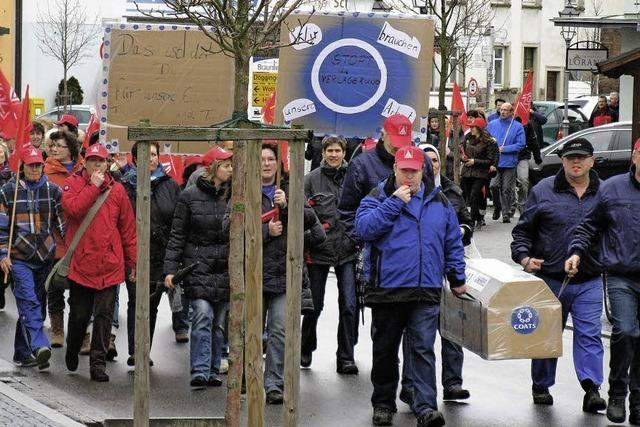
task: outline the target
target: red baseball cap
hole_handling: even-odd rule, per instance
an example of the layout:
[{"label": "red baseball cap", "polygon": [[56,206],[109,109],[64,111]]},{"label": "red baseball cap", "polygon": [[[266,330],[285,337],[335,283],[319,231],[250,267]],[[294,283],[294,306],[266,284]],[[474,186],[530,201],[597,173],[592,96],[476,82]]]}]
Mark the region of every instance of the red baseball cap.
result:
[{"label": "red baseball cap", "polygon": [[77,128],[78,126],[78,119],[74,116],[70,114],[65,114],[55,123],[58,125],[69,124]]},{"label": "red baseball cap", "polygon": [[406,169],[419,170],[423,168],[424,164],[424,154],[422,150],[415,146],[411,145],[402,147],[396,152],[395,157],[395,163],[398,169]]},{"label": "red baseball cap", "polygon": [[634,150],[639,151],[640,151],[640,138],[638,138],[635,142],[633,148]]},{"label": "red baseball cap", "polygon": [[218,146],[215,146],[205,153],[202,159],[202,163],[205,167],[209,167],[214,161],[219,160],[224,160],[228,159],[232,157],[233,153],[225,150]]},{"label": "red baseball cap", "polygon": [[470,127],[477,127],[481,129],[485,128],[487,124],[485,120],[483,118],[479,117],[473,118],[474,117],[469,117],[467,121],[467,126]]},{"label": "red baseball cap", "polygon": [[26,165],[36,164],[38,163],[43,164],[44,162],[42,152],[38,149],[32,146],[31,147],[25,148],[22,155],[23,159],[23,163]]},{"label": "red baseball cap", "polygon": [[96,143],[92,145],[86,150],[85,157],[85,158],[94,157],[92,156],[98,157],[103,159],[107,159],[109,154],[108,153],[107,149],[100,143]]},{"label": "red baseball cap", "polygon": [[385,120],[383,126],[387,136],[389,137],[391,146],[397,148],[412,145],[412,123],[406,116],[399,114],[388,116]]}]

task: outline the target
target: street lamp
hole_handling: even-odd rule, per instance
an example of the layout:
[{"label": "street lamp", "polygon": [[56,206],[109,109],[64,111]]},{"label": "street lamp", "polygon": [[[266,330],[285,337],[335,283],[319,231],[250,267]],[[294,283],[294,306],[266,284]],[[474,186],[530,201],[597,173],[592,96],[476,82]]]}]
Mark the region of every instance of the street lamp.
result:
[{"label": "street lamp", "polygon": [[[564,96],[564,110],[562,126],[562,136],[566,137],[569,133],[568,106],[569,78],[570,74],[567,69],[567,65],[565,62]],[[562,24],[561,34],[565,41],[567,51],[571,43],[577,32],[576,26],[570,23]],[[572,19],[578,17],[580,13],[574,5],[572,0],[566,0],[564,9],[559,12],[559,17],[565,19],[565,18]]]}]

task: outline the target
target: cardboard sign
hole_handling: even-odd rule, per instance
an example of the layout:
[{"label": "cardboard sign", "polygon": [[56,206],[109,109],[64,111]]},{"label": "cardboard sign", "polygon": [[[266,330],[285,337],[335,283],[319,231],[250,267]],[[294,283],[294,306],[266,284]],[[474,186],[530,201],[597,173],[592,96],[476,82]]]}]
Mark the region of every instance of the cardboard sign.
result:
[{"label": "cardboard sign", "polygon": [[193,26],[130,24],[113,24],[105,28],[104,44],[103,75],[99,103],[101,127],[101,140],[112,151],[127,150],[130,143],[126,139],[126,126],[139,124],[141,119],[148,119],[152,125],[174,125],[207,126],[230,118],[232,113],[235,75],[233,59],[221,53],[219,47],[200,30]]},{"label": "cardboard sign", "polygon": [[281,27],[281,44],[296,43],[281,50],[277,88],[276,122],[287,124],[295,123],[314,130],[317,135],[339,135],[363,138],[377,136],[386,117],[399,113],[407,115],[414,124],[414,138],[420,138],[420,118],[427,116],[433,54],[434,24],[432,19],[424,16],[368,13],[317,13],[309,17],[308,12],[295,11]]}]

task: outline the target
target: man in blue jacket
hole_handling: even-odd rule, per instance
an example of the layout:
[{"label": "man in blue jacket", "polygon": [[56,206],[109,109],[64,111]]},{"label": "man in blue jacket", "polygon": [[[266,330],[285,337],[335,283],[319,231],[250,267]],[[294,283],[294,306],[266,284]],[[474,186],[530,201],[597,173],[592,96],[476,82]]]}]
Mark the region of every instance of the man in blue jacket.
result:
[{"label": "man in blue jacket", "polygon": [[464,252],[456,213],[450,202],[426,175],[424,154],[418,147],[408,146],[399,149],[395,155],[394,175],[378,184],[362,201],[356,215],[355,227],[358,238],[365,242],[365,273],[368,285],[365,296],[365,303],[372,308],[373,365],[371,375],[374,390],[372,397],[373,425],[391,425],[396,406],[396,394],[399,380],[398,363],[398,349],[405,329],[410,348],[414,397],[412,408],[417,417],[419,427],[444,426],[444,416],[437,411],[434,342],[438,324],[443,277],[447,276],[453,293],[460,294],[466,291]]},{"label": "man in blue jacket", "polygon": [[500,107],[500,118],[489,122],[487,129],[488,133],[495,138],[499,149],[499,154],[498,170],[494,186],[500,188],[500,204],[502,208],[503,223],[510,223],[510,219],[513,213],[511,208],[514,204],[517,174],[518,156],[519,152],[525,147],[526,143],[524,129],[521,124],[514,120],[513,115],[514,109],[511,103],[503,103]]},{"label": "man in blue jacket", "polygon": [[590,248],[597,244],[600,263],[606,271],[605,282],[611,309],[611,315],[613,326],[610,348],[609,397],[606,417],[613,422],[623,423],[626,419],[625,400],[630,391],[630,413],[629,420],[632,425],[640,425],[640,240],[637,236],[640,232],[640,220],[638,214],[640,210],[640,138],[635,142],[632,154],[633,164],[629,173],[615,176],[603,182],[600,188],[598,202],[575,232],[568,251],[571,255],[565,264],[565,269],[569,275],[575,275],[584,269],[583,265],[589,254]]},{"label": "man in blue jacket", "polygon": [[[603,381],[603,360],[604,352],[601,336],[601,319],[603,299],[601,278],[599,265],[591,256],[586,257],[580,274],[574,276],[562,292],[562,282],[565,277],[564,262],[568,255],[566,250],[575,230],[589,210],[596,205],[600,180],[593,170],[593,148],[590,142],[582,137],[564,145],[561,155],[563,168],[553,177],[546,178],[532,188],[523,213],[512,233],[513,241],[511,245],[512,259],[523,267],[526,272],[532,273],[544,280],[562,304],[563,328],[570,312],[573,320],[573,356],[576,373],[585,393],[583,401],[583,411],[593,413],[605,409],[606,403],[600,396],[598,390]],[[533,400],[535,404],[552,405],[554,400],[548,389],[555,383],[557,359],[533,359],[531,366]]]}]

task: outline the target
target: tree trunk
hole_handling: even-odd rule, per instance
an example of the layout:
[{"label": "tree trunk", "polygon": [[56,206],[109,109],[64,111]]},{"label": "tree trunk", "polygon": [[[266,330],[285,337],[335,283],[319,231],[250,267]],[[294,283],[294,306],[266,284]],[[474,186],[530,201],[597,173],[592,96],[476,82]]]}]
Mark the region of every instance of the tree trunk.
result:
[{"label": "tree trunk", "polygon": [[68,90],[68,86],[67,79],[68,69],[67,64],[63,64],[64,69],[63,72],[63,111],[66,113],[68,110],[69,101]]}]

